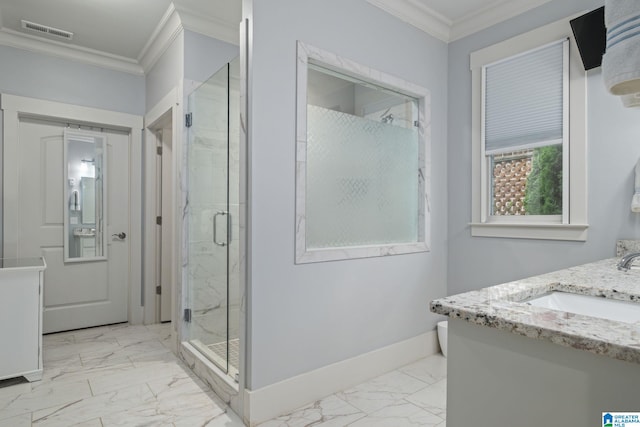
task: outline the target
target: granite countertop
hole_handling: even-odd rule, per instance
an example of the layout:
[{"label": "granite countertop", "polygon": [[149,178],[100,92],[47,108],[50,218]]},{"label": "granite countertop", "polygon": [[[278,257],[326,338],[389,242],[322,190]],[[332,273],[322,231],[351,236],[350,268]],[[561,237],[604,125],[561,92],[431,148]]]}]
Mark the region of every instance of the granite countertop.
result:
[{"label": "granite countertop", "polygon": [[553,291],[561,291],[640,303],[640,269],[633,269],[624,273],[615,267],[620,258],[612,258],[508,283],[434,300],[430,305],[431,311],[446,316],[536,339],[546,340],[554,343],[629,362],[640,363],[640,324],[626,323],[532,306],[521,301]]}]

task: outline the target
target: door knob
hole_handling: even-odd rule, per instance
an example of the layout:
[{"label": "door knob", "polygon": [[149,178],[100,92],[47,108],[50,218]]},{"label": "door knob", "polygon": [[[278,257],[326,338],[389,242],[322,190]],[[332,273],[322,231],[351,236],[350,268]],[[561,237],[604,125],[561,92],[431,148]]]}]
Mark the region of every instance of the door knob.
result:
[{"label": "door knob", "polygon": [[113,234],[112,233],[112,237],[115,237],[119,239],[120,240],[124,240],[126,237],[126,233],[124,232],[119,232],[121,233]]}]

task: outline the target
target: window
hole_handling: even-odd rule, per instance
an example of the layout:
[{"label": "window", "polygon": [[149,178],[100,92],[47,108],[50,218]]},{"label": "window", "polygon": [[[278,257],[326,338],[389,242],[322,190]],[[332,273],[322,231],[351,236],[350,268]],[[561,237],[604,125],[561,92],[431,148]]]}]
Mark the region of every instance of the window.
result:
[{"label": "window", "polygon": [[428,251],[428,213],[425,206],[428,175],[424,160],[427,151],[428,131],[424,126],[428,93],[415,85],[370,69],[299,42],[298,81],[298,123],[296,197],[296,262],[300,263]]},{"label": "window", "polygon": [[501,237],[564,240],[586,240],[587,231],[586,212],[586,75],[567,19],[542,27],[471,54],[473,120],[472,209],[471,235],[481,237]]}]

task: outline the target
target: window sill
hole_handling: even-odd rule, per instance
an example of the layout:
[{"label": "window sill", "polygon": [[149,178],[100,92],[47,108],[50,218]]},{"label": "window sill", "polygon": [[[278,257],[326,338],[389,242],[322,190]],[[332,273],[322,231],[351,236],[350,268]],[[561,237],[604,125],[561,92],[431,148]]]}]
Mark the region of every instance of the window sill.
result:
[{"label": "window sill", "polygon": [[[428,245],[424,242],[415,242],[413,243],[406,243],[382,245],[360,246],[333,248],[313,249],[301,250],[301,252],[296,254],[296,264],[300,264],[362,258],[377,257],[424,252],[430,252]],[[302,244],[297,247],[303,248]]]},{"label": "window sill", "polygon": [[586,241],[588,228],[588,224],[547,224],[531,223],[527,224],[523,223],[516,224],[512,223],[470,223],[472,237],[487,237],[504,238],[527,239],[550,240],[573,241]]}]

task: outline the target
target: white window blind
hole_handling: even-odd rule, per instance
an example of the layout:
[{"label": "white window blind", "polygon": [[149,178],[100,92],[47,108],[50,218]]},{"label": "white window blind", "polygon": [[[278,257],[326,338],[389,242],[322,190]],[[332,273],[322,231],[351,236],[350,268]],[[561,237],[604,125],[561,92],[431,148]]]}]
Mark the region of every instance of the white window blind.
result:
[{"label": "white window blind", "polygon": [[484,67],[484,117],[485,153],[489,155],[515,151],[560,143],[563,141],[564,91],[564,81],[565,59],[568,55],[568,40],[562,40],[534,50],[514,56]]}]

